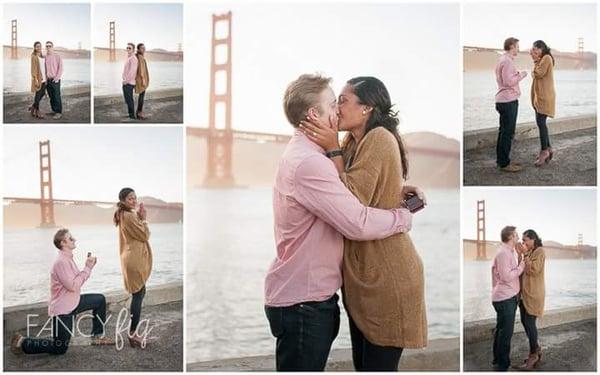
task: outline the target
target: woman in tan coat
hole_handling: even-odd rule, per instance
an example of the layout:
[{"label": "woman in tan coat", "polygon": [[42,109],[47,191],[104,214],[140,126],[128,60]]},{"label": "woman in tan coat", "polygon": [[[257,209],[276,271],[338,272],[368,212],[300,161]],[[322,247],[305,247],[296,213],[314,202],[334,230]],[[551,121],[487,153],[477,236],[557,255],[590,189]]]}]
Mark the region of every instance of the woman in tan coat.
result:
[{"label": "woman in tan coat", "polygon": [[34,102],[28,109],[33,117],[43,119],[44,117],[39,110],[39,104],[45,94],[46,88],[46,76],[45,59],[42,53],[42,47],[40,42],[36,41],[34,44],[34,50],[32,51],[30,68],[31,78],[31,92],[35,93],[34,96]]},{"label": "woman in tan coat", "polygon": [[148,70],[147,63],[145,59],[145,46],[143,43],[139,43],[137,46],[136,56],[138,60],[138,67],[136,75],[136,80],[135,91],[138,95],[138,102],[136,116],[138,119],[143,120],[147,119],[146,115],[143,113],[143,109],[145,94],[145,92],[149,85],[149,75]]},{"label": "woman in tan coat", "polygon": [[[344,304],[349,316],[354,368],[359,371],[397,371],[403,348],[424,348],[427,344],[427,325],[424,288],[424,273],[422,261],[408,233],[400,233],[382,240],[356,241],[345,239],[343,262],[343,288]],[[405,147],[397,130],[398,120],[392,106],[388,91],[381,81],[373,77],[358,77],[349,80],[340,95],[338,103],[339,129],[349,132],[343,143],[343,157],[332,157],[343,181],[348,188],[364,205],[385,209],[400,207],[408,191],[415,188],[403,185],[408,172],[408,161]],[[339,148],[335,124],[326,141],[320,136],[332,128],[324,124],[312,124],[302,122],[306,136],[329,152]]]},{"label": "woman in tan coat", "polygon": [[545,268],[545,253],[543,248],[542,240],[534,230],[529,229],[523,233],[523,240],[524,252],[522,256],[525,263],[525,269],[520,278],[521,288],[519,307],[521,321],[529,341],[529,355],[520,368],[524,370],[532,370],[538,365],[542,357],[542,350],[538,343],[538,333],[536,325],[536,319],[542,316],[544,311],[545,293],[544,268]]},{"label": "woman in tan coat", "polygon": [[539,40],[534,43],[530,53],[534,62],[534,66],[532,74],[533,80],[531,91],[531,101],[536,114],[536,121],[540,135],[541,150],[534,164],[539,167],[549,162],[553,156],[553,151],[550,144],[548,128],[546,123],[548,117],[554,118],[555,114],[555,94],[553,73],[554,61],[551,51],[544,41]]},{"label": "woman in tan coat", "polygon": [[147,214],[142,202],[136,212],[137,200],[135,191],[130,188],[123,188],[119,194],[119,200],[113,221],[119,230],[119,238],[121,267],[124,279],[125,289],[133,295],[130,308],[131,319],[129,337],[130,345],[134,347],[145,347],[142,337],[137,331],[141,314],[142,302],[145,295],[145,285],[150,275],[152,267],[152,253],[149,242],[150,232],[146,218]]}]

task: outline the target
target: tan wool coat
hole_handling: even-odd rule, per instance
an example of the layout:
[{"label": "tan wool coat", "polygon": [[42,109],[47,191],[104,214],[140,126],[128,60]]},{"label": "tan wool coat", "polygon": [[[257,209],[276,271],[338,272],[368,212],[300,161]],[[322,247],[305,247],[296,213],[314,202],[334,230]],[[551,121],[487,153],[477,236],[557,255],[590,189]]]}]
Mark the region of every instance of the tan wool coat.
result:
[{"label": "tan wool coat", "polygon": [[43,77],[42,78],[40,67],[40,63],[37,55],[33,54],[31,56],[31,62],[30,66],[31,72],[31,92],[36,92],[41,89]]},{"label": "tan wool coat", "polygon": [[[359,329],[370,342],[377,345],[407,348],[424,348],[427,344],[427,325],[424,286],[424,273],[422,261],[414,246],[408,233],[400,233],[382,240],[360,241],[344,240],[343,271],[343,293],[345,307]],[[401,193],[403,186],[401,157],[396,139],[388,130],[379,127],[368,132],[358,144],[352,164],[341,177],[347,187],[364,205],[384,209],[401,207]]]},{"label": "tan wool coat", "polygon": [[124,280],[125,289],[132,294],[137,292],[143,288],[151,273],[152,265],[152,251],[149,243],[150,231],[147,224],[142,221],[134,211],[123,211],[121,214],[121,221],[119,225],[119,236],[121,267]]},{"label": "tan wool coat", "polygon": [[552,59],[549,55],[545,55],[544,57],[534,64],[534,68],[532,73],[533,79],[531,90],[531,99],[533,107],[538,113],[546,115],[553,118],[555,115],[555,93],[553,73],[553,63]]},{"label": "tan wool coat", "polygon": [[143,92],[148,88],[149,84],[149,74],[146,61],[144,56],[140,54],[137,54],[138,63],[138,67],[136,75],[136,79],[135,92],[139,94]]},{"label": "tan wool coat", "polygon": [[538,317],[542,316],[544,311],[545,295],[545,284],[544,280],[545,260],[545,251],[541,246],[536,249],[529,252],[524,255],[525,269],[521,276],[521,298],[528,314]]}]

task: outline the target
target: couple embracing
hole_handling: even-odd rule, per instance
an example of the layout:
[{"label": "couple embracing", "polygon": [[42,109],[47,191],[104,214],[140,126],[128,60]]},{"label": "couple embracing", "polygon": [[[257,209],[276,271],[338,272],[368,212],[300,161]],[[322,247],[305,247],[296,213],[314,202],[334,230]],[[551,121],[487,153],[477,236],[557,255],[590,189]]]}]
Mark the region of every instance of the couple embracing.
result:
[{"label": "couple embracing", "polygon": [[[149,84],[149,76],[147,64],[145,57],[145,46],[142,42],[136,46],[132,43],[128,43],[126,48],[127,56],[124,66],[122,76],[122,89],[125,102],[127,107],[128,115],[126,121],[137,120],[146,120],[147,116],[143,113],[144,99],[146,90]],[[138,101],[137,110],[135,109],[134,96],[134,92],[138,94]]]},{"label": "couple embracing", "polygon": [[[277,254],[268,271],[265,283],[265,309],[271,332],[276,339],[276,367],[278,371],[292,370],[321,371],[325,369],[331,346],[339,331],[340,315],[337,291],[342,288],[343,302],[349,317],[354,368],[365,371],[389,370],[396,371],[404,348],[424,348],[427,343],[427,325],[424,292],[423,264],[409,236],[413,214],[425,204],[421,189],[403,184],[409,172],[406,148],[398,131],[398,120],[385,85],[375,77],[357,77],[348,81],[337,99],[330,85],[331,78],[306,74],[289,84],[284,95],[284,111],[289,122],[295,129],[278,167],[273,193],[274,227]],[[341,146],[338,140],[338,130],[349,132]],[[420,203],[413,207],[416,198]]]},{"label": "couple embracing", "polygon": [[[59,250],[50,272],[50,300],[48,306],[48,316],[52,318],[52,338],[29,338],[17,333],[11,339],[11,351],[15,354],[36,354],[45,353],[59,355],[66,354],[71,340],[79,326],[75,321],[78,314],[91,310],[93,315],[91,336],[91,345],[112,345],[116,342],[105,335],[105,327],[108,321],[106,315],[106,297],[102,294],[96,293],[80,294],[83,285],[90,277],[98,259],[88,251],[84,269],[80,270],[73,258],[76,247],[76,240],[67,228],[56,231],[53,242],[55,247]],[[150,275],[152,267],[152,253],[149,242],[150,232],[147,220],[147,213],[142,202],[138,208],[136,192],[130,188],[123,188],[119,194],[119,201],[113,220],[114,224],[118,227],[121,265],[125,288],[132,295],[130,309],[130,319],[128,337],[130,345],[142,349],[146,347],[146,337],[140,331],[140,325],[142,302],[146,291],[145,284]]]},{"label": "couple embracing", "polygon": [[62,119],[61,82],[63,71],[63,64],[61,56],[54,52],[53,41],[46,41],[46,54],[43,53],[41,42],[36,41],[31,56],[30,70],[31,76],[31,90],[34,94],[34,99],[33,103],[28,109],[32,117],[40,119],[45,119],[44,115],[40,112],[40,103],[47,91],[50,101],[52,119],[57,120]]}]

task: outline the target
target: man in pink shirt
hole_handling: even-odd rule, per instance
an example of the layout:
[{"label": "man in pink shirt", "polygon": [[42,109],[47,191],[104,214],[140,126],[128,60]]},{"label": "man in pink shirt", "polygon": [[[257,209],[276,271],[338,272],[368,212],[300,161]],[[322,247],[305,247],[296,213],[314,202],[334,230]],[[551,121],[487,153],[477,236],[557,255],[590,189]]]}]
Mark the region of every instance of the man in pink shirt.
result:
[{"label": "man in pink shirt", "polygon": [[498,91],[495,97],[496,105],[496,109],[499,114],[499,129],[496,152],[497,154],[497,165],[501,171],[510,172],[517,172],[523,169],[518,163],[511,163],[510,157],[510,153],[517,121],[518,109],[518,99],[520,96],[519,82],[527,76],[527,72],[523,71],[519,72],[516,68],[514,61],[519,52],[519,40],[511,37],[505,40],[504,45],[505,52],[500,58],[495,70]]},{"label": "man in pink shirt", "polygon": [[127,58],[124,67],[122,77],[122,89],[128,112],[128,120],[135,120],[136,118],[134,104],[134,91],[136,83],[136,76],[138,68],[138,60],[135,54],[135,45],[132,43],[128,43],[127,47]]},{"label": "man in pink shirt", "polygon": [[50,99],[50,103],[53,114],[53,119],[57,120],[62,118],[62,110],[61,87],[60,89],[63,70],[63,65],[62,58],[54,52],[53,46],[53,42],[47,40],[46,45],[46,54],[45,61],[47,81],[47,91]]},{"label": "man in pink shirt", "polygon": [[[286,148],[279,165],[273,190],[274,230],[277,254],[268,271],[265,282],[265,310],[272,334],[276,337],[276,367],[278,371],[294,370],[315,371],[324,370],[331,345],[338,333],[340,320],[337,291],[342,285],[342,258],[344,237],[355,240],[368,240],[385,238],[397,233],[410,231],[413,215],[405,208],[382,210],[363,206],[341,181],[331,158],[338,155],[326,155],[322,148],[308,139],[300,130],[295,129],[294,134]],[[301,76],[289,85],[284,96],[284,108],[287,119],[295,127],[308,116],[325,121],[336,116],[337,106],[336,97],[330,86],[330,78],[307,74]]]},{"label": "man in pink shirt", "polygon": [[519,241],[515,226],[507,226],[501,230],[501,238],[502,242],[494,259],[492,267],[492,301],[494,308],[497,313],[497,322],[494,334],[493,349],[493,360],[492,364],[495,370],[506,371],[510,366],[510,348],[514,327],[516,308],[517,310],[520,289],[519,278],[523,272],[525,267],[522,257],[523,248]]},{"label": "man in pink shirt", "polygon": [[77,314],[91,309],[93,313],[92,345],[111,345],[115,342],[104,335],[104,325],[106,321],[106,301],[103,294],[86,294],[80,295],[80,289],[89,276],[96,263],[97,259],[89,254],[83,270],[79,270],[73,259],[73,252],[76,247],[75,240],[67,229],[60,229],[54,236],[54,245],[60,250],[52,267],[50,276],[51,286],[50,290],[51,294],[48,309],[48,314],[52,319],[52,329],[53,335],[52,339],[25,338],[19,333],[15,334],[11,341],[11,351],[16,354],[33,354],[46,353],[62,355],[66,353],[75,327],[74,321]]}]

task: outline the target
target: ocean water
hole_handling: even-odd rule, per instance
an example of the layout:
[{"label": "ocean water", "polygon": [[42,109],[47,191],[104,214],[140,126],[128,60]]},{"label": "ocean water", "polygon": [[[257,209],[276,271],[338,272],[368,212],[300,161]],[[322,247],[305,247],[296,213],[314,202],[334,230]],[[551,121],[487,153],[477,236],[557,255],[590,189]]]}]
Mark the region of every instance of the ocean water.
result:
[{"label": "ocean water", "polygon": [[[4,229],[4,307],[47,301],[49,294],[49,271],[58,251],[53,244],[53,236],[57,229]],[[84,225],[68,227],[77,241],[77,248],[74,252],[74,258],[79,267],[83,268],[88,251],[99,259],[92,272],[91,276],[82,288],[82,293],[95,292],[103,292],[111,290],[124,290],[123,278],[121,273],[117,229],[111,225]],[[150,243],[153,253],[153,269],[147,285],[152,286],[172,282],[183,281],[183,244],[182,223],[150,223],[151,232]]]},{"label": "ocean water", "polygon": [[[155,90],[179,88],[183,88],[183,63],[170,61],[147,61],[150,80],[150,85],[148,90]],[[124,62],[121,61],[111,63],[107,62],[95,62],[94,69],[94,95],[113,95],[122,93],[122,74]]]},{"label": "ocean water", "polygon": [[[263,307],[263,287],[265,274],[275,254],[271,197],[271,189],[267,188],[221,190],[195,189],[189,191],[186,206],[187,219],[186,288],[187,318],[186,322],[187,340],[187,361],[191,362],[256,355],[272,354],[274,350],[274,339],[270,333]],[[415,215],[411,236],[423,260],[425,269],[426,295],[430,339],[459,336],[459,191],[427,191],[429,207]],[[349,348],[350,342],[346,313],[342,310],[340,331],[333,348]]]},{"label": "ocean water", "polygon": [[[24,59],[14,60],[8,59],[3,59],[3,74],[4,79],[3,84],[3,93],[7,93],[30,92],[31,85],[30,64],[30,59]],[[86,59],[63,59],[63,75],[61,83],[61,88],[82,85],[90,85],[91,79],[90,70],[90,60]]]},{"label": "ocean water", "polygon": [[[556,97],[556,118],[562,118],[581,115],[596,114],[596,70],[554,70]],[[498,114],[495,109],[495,96],[497,89],[494,70],[488,71],[478,71],[464,72],[464,131],[498,127]],[[520,82],[521,96],[519,100],[519,106],[518,123],[531,122],[535,121],[535,114],[531,105],[530,92],[532,83],[531,72],[528,70],[528,76]],[[553,119],[548,119],[549,127]]]},{"label": "ocean water", "polygon": [[[568,307],[574,307],[589,304],[596,303],[596,259],[581,260],[577,259],[547,259],[545,266],[545,285],[546,291],[545,310]],[[491,270],[492,260],[486,261],[465,261],[464,268],[464,321],[473,321],[496,317],[491,301]]]}]

